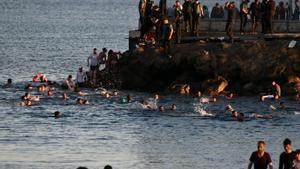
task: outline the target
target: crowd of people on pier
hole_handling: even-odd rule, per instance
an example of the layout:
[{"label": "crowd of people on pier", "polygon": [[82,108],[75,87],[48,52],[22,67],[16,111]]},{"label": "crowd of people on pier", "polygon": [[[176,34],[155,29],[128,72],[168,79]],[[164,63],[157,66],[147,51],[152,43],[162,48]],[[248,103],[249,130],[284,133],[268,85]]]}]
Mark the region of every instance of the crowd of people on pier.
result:
[{"label": "crowd of people on pier", "polygon": [[250,0],[241,0],[241,4],[239,6],[233,1],[229,1],[224,4],[224,7],[217,2],[210,13],[207,6],[200,2],[200,0],[184,0],[183,5],[180,0],[176,0],[174,5],[171,7],[167,7],[166,0],[160,0],[158,5],[151,0],[140,0],[139,4],[140,24],[140,38],[144,40],[148,44],[164,47],[166,49],[170,48],[170,42],[174,33],[174,39],[177,44],[181,42],[182,31],[189,32],[191,36],[199,36],[199,26],[201,19],[205,19],[209,18],[214,19],[227,19],[226,31],[230,41],[233,41],[233,30],[236,19],[240,19],[240,33],[244,35],[246,26],[249,21],[251,22],[251,33],[257,34],[257,28],[260,22],[262,28],[261,33],[265,34],[269,33],[273,33],[273,20],[299,20],[300,12],[300,4],[299,0],[295,0],[294,5],[294,9],[287,3],[280,1],[277,6],[275,0],[255,0],[250,3]]}]

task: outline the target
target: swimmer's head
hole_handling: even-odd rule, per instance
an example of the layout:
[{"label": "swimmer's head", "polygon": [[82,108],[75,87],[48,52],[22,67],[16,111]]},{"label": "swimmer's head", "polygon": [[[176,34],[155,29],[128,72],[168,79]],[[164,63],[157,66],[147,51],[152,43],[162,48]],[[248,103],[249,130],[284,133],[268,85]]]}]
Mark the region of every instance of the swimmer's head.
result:
[{"label": "swimmer's head", "polygon": [[69,74],[68,79],[72,79],[72,75],[70,75]]},{"label": "swimmer's head", "polygon": [[64,100],[68,99],[68,96],[66,92],[65,91],[62,95],[62,96]]},{"label": "swimmer's head", "polygon": [[171,109],[172,111],[176,111],[177,109],[177,108],[176,104],[172,104]]},{"label": "swimmer's head", "polygon": [[108,92],[106,92],[105,95],[106,98],[109,98],[110,96]]},{"label": "swimmer's head", "polygon": [[12,84],[12,79],[8,78],[10,79],[7,79],[7,84]]},{"label": "swimmer's head", "polygon": [[59,118],[61,114],[59,111],[55,111],[54,114],[54,116],[55,118]]},{"label": "swimmer's head", "polygon": [[26,102],[26,106],[32,106],[32,101],[28,100]]},{"label": "swimmer's head", "polygon": [[113,168],[109,165],[107,165],[103,168],[106,169],[111,169]]},{"label": "swimmer's head", "polygon": [[131,95],[127,95],[127,102],[129,103],[133,101],[133,99]]},{"label": "swimmer's head", "polygon": [[236,111],[232,111],[232,117],[237,118],[238,116],[238,112]]},{"label": "swimmer's head", "polygon": [[234,110],[231,105],[227,105],[225,109],[227,111],[233,112],[232,111]]},{"label": "swimmer's head", "polygon": [[26,90],[32,90],[33,88],[31,84],[27,84],[25,87]]},{"label": "swimmer's head", "polygon": [[164,106],[160,105],[159,107],[159,111],[162,112],[166,111],[165,110]]}]

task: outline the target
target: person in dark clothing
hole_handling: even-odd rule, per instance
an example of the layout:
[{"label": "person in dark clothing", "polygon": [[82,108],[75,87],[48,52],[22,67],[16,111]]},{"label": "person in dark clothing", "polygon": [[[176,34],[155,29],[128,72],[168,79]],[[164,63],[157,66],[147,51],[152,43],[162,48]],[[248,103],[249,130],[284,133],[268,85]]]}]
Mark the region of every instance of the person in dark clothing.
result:
[{"label": "person in dark clothing", "polygon": [[247,23],[248,7],[248,2],[247,0],[243,0],[240,6],[240,30],[241,34],[245,33],[245,28]]},{"label": "person in dark clothing", "polygon": [[162,29],[161,27],[162,31],[162,37],[164,52],[165,55],[169,55],[170,54],[171,44],[172,37],[174,32],[172,24],[170,24],[168,18],[164,18],[163,20]]},{"label": "person in dark clothing", "polygon": [[183,5],[183,10],[184,20],[185,28],[186,32],[192,32],[192,4],[191,0],[185,0],[184,4]]},{"label": "person in dark clothing", "polygon": [[271,33],[272,35],[273,31],[273,19],[275,14],[276,6],[275,6],[276,4],[274,0],[268,0],[267,5],[267,16],[266,20],[267,18],[266,22],[267,20],[266,25],[266,30],[267,32],[265,33]]},{"label": "person in dark clothing", "polygon": [[147,0],[140,0],[139,4],[139,8],[140,20],[140,25],[142,25],[144,21],[145,17],[145,12],[146,8]]},{"label": "person in dark clothing", "polygon": [[267,0],[263,0],[261,6],[261,20],[262,28],[262,32],[264,35],[267,31],[267,17],[268,3],[267,5],[268,1]]},{"label": "person in dark clothing", "polygon": [[181,5],[179,0],[176,0],[174,7],[175,13],[175,30],[176,34],[175,35],[176,43],[180,43],[181,41],[181,29],[182,13],[182,5]]},{"label": "person in dark clothing", "polygon": [[295,152],[293,152],[292,147],[292,143],[290,139],[286,138],[283,142],[284,152],[281,153],[279,161],[279,169],[292,169],[293,165],[293,161],[295,158]]},{"label": "person in dark clothing", "polygon": [[193,17],[192,22],[192,30],[191,35],[194,36],[198,36],[198,30],[199,22],[200,18],[204,15],[203,8],[199,1],[200,0],[196,0],[193,4],[193,12],[192,19]]},{"label": "person in dark clothing", "polygon": [[159,4],[160,12],[161,10],[161,15],[162,17],[167,16],[167,4],[166,0],[160,0]]},{"label": "person in dark clothing", "polygon": [[251,169],[253,164],[254,164],[254,169],[267,169],[269,165],[269,169],[273,169],[272,161],[270,156],[269,153],[265,152],[265,142],[263,141],[259,141],[257,144],[258,149],[259,150],[252,153],[250,158],[250,162],[248,166],[248,169]]},{"label": "person in dark clothing", "polygon": [[295,3],[295,8],[293,14],[293,20],[298,20],[299,22],[300,10],[300,1],[299,0],[295,0],[294,5]]},{"label": "person in dark clothing", "polygon": [[151,22],[152,15],[153,1],[148,0],[146,5],[145,12],[145,17],[143,22],[141,26],[140,38],[143,38],[145,34],[151,30],[153,25],[152,20]]},{"label": "person in dark clothing", "polygon": [[251,17],[252,23],[252,33],[256,33],[256,31],[258,24],[260,20],[261,14],[261,2],[260,4],[259,0],[255,0],[250,6]]},{"label": "person in dark clothing", "polygon": [[225,7],[226,8],[228,12],[228,16],[226,25],[226,29],[225,30],[230,42],[233,43],[233,31],[234,29],[235,15],[236,14],[235,7],[236,9],[234,1],[231,2],[226,2]]},{"label": "person in dark clothing", "polygon": [[286,14],[287,12],[283,2],[281,1],[280,1],[278,6],[276,8],[275,15],[274,19],[276,20],[280,19],[278,20],[285,20],[286,18]]}]

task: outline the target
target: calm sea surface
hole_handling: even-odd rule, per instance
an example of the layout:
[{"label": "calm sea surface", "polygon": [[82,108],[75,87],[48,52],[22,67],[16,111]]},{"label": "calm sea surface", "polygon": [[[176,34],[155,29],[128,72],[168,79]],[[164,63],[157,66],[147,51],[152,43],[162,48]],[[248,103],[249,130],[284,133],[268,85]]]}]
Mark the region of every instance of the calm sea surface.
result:
[{"label": "calm sea surface", "polygon": [[[86,70],[86,60],[92,49],[106,47],[118,51],[126,51],[128,46],[128,30],[136,29],[138,16],[137,7],[138,0],[0,0],[0,81],[2,85],[8,77],[14,80],[14,87],[7,89],[0,88],[0,169],[39,168],[43,169],[58,168],[74,168],[81,166],[98,169],[109,163],[116,169],[126,168],[167,169],[197,168],[204,169],[216,168],[225,169],[241,169],[246,168],[250,154],[256,149],[256,141],[264,139],[267,143],[267,150],[271,155],[277,169],[279,155],[282,150],[282,140],[288,136],[293,142],[295,149],[300,147],[300,103],[284,98],[287,109],[271,111],[270,106],[279,107],[279,102],[258,102],[258,98],[246,97],[240,97],[228,102],[221,97],[217,103],[209,104],[201,104],[198,100],[188,97],[181,97],[169,95],[163,95],[157,105],[165,105],[168,109],[172,103],[176,103],[178,108],[176,112],[167,111],[163,113],[145,110],[137,103],[125,104],[120,101],[128,94],[134,95],[135,100],[150,99],[154,94],[122,91],[120,96],[107,99],[97,95],[83,97],[90,100],[91,106],[76,106],[73,101],[78,97],[70,93],[70,100],[64,101],[59,97],[62,91],[56,90],[55,97],[48,97],[43,93],[32,93],[42,96],[41,102],[35,104],[31,107],[24,107],[16,106],[24,92],[24,86],[32,77],[38,71],[45,73],[51,80],[59,81],[71,74],[75,76],[78,66],[84,66]],[[230,115],[224,113],[224,108],[228,103],[238,110],[245,113],[247,117],[245,122],[238,122],[230,119]],[[275,119],[254,119],[250,116],[255,112],[263,114],[274,113]],[[54,119],[52,113],[57,110],[62,112],[62,118]],[[206,1],[209,6],[216,2]],[[206,116],[210,113],[216,117]],[[88,90],[91,94],[96,92]]]}]

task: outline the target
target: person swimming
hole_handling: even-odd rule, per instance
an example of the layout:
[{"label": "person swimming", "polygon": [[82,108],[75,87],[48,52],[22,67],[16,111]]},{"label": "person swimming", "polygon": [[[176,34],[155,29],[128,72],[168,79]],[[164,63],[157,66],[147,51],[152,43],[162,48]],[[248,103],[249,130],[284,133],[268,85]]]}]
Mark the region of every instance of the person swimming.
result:
[{"label": "person swimming", "polygon": [[63,100],[65,100],[69,99],[69,98],[66,92],[65,91],[62,95]]},{"label": "person swimming", "polygon": [[47,86],[44,84],[43,84],[39,86],[38,85],[37,90],[39,92],[45,92],[47,90]]},{"label": "person swimming", "polygon": [[77,98],[76,103],[76,104],[81,105],[89,105],[89,101],[85,99],[79,98]]},{"label": "person swimming", "polygon": [[47,96],[51,97],[52,96],[54,95],[54,91],[50,89],[47,91]]},{"label": "person swimming", "polygon": [[7,88],[12,87],[12,79],[8,78],[10,79],[7,79],[7,83],[3,85],[3,88]]},{"label": "person swimming", "polygon": [[54,114],[55,119],[56,118],[60,118],[61,117],[61,113],[59,111],[55,111]]},{"label": "person swimming", "polygon": [[162,104],[161,106],[160,104],[159,109],[160,112],[164,112],[165,110],[164,106]]},{"label": "person swimming", "polygon": [[177,108],[176,104],[172,104],[171,109],[171,111],[176,111],[177,109]]},{"label": "person swimming", "polygon": [[131,95],[127,95],[127,103],[129,103],[133,102],[133,97]]},{"label": "person swimming", "polygon": [[31,95],[30,93],[25,93],[24,97],[21,98],[25,98],[22,100],[28,100],[38,102],[36,101],[40,101],[40,97],[38,96]]},{"label": "person swimming", "polygon": [[273,94],[275,95],[266,95],[260,96],[260,101],[264,102],[266,99],[278,100],[279,99],[279,95],[277,94]]},{"label": "person swimming", "polygon": [[217,98],[215,97],[210,98],[202,97],[200,100],[201,103],[205,103],[216,102],[217,100]]},{"label": "person swimming", "polygon": [[27,97],[23,96],[21,97],[22,101],[18,104],[21,106],[25,106],[29,107],[32,106],[32,101],[25,98]]},{"label": "person swimming", "polygon": [[32,84],[28,83],[30,84],[28,84],[25,86],[25,90],[32,90],[33,88]]}]

